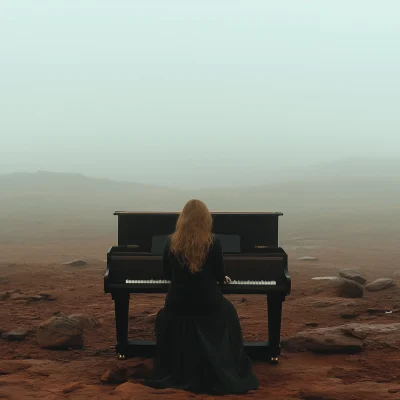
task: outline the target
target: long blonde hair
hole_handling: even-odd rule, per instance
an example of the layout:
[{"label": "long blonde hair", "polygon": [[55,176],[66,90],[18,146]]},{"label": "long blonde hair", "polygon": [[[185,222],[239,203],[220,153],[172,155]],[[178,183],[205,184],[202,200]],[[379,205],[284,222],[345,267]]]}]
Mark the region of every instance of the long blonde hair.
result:
[{"label": "long blonde hair", "polygon": [[177,221],[175,231],[171,236],[170,249],[178,258],[181,262],[186,264],[192,273],[200,271],[207,255],[212,242],[212,217],[206,205],[201,200],[192,199],[186,203]]}]

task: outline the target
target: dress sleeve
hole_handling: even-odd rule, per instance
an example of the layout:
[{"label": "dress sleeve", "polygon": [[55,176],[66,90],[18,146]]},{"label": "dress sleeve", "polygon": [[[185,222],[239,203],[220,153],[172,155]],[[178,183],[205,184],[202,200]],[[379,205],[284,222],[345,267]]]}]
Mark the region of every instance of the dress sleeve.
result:
[{"label": "dress sleeve", "polygon": [[221,284],[225,282],[225,271],[223,255],[222,247],[220,241],[218,237],[215,237],[213,247],[213,269],[216,280]]},{"label": "dress sleeve", "polygon": [[169,256],[169,250],[170,246],[169,238],[168,238],[165,244],[164,249],[162,262],[163,266],[163,275],[164,279],[172,280],[172,269]]}]

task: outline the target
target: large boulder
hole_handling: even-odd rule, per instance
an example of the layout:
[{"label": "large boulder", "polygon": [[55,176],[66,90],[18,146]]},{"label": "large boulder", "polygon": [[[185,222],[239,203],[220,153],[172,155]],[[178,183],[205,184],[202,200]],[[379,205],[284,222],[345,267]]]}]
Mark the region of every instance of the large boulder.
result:
[{"label": "large boulder", "polygon": [[397,349],[400,344],[400,323],[378,324],[367,324],[352,323],[335,327],[319,328],[300,332],[282,342],[283,347],[291,351],[308,351],[327,354],[338,353],[343,353],[347,354],[360,352],[365,346],[379,348],[390,348]]},{"label": "large boulder", "polygon": [[62,315],[58,315],[50,318],[40,324],[36,332],[36,339],[40,347],[51,349],[78,349],[83,347],[83,330],[78,320]]},{"label": "large boulder", "polygon": [[393,279],[389,278],[379,278],[365,286],[366,290],[371,291],[378,291],[386,289],[391,287],[396,286],[396,282]]},{"label": "large boulder", "polygon": [[290,351],[308,351],[316,353],[332,354],[337,353],[351,354],[361,352],[363,345],[363,340],[359,338],[349,335],[345,335],[340,327],[336,327],[332,328],[319,328],[300,332],[282,342],[283,347]]}]

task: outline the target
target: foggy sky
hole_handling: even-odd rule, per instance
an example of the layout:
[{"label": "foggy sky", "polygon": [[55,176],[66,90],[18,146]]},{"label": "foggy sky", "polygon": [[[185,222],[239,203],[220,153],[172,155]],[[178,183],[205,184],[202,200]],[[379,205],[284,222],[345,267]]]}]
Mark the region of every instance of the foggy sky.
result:
[{"label": "foggy sky", "polygon": [[2,0],[0,4],[0,172],[48,170],[83,173],[92,176],[131,180],[139,182],[188,186],[213,186],[223,184],[254,183],[281,169],[349,157],[392,157],[400,154],[400,4],[397,0],[277,1],[255,0],[237,1],[107,0]]}]

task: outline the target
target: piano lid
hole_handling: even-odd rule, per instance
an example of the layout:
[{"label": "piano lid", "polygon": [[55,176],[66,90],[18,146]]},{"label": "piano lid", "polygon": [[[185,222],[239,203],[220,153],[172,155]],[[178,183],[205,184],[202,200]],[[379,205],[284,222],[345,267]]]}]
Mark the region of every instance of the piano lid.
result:
[{"label": "piano lid", "polygon": [[[242,253],[249,253],[261,248],[275,247],[279,247],[279,239],[278,224],[279,216],[284,215],[279,212],[211,212],[213,219],[213,232],[218,235],[238,235],[240,238],[240,248]],[[131,247],[140,251],[151,252],[152,244],[155,236],[165,236],[174,232],[176,223],[180,213],[178,212],[133,212],[117,211],[113,214],[118,216],[118,245]]]}]

